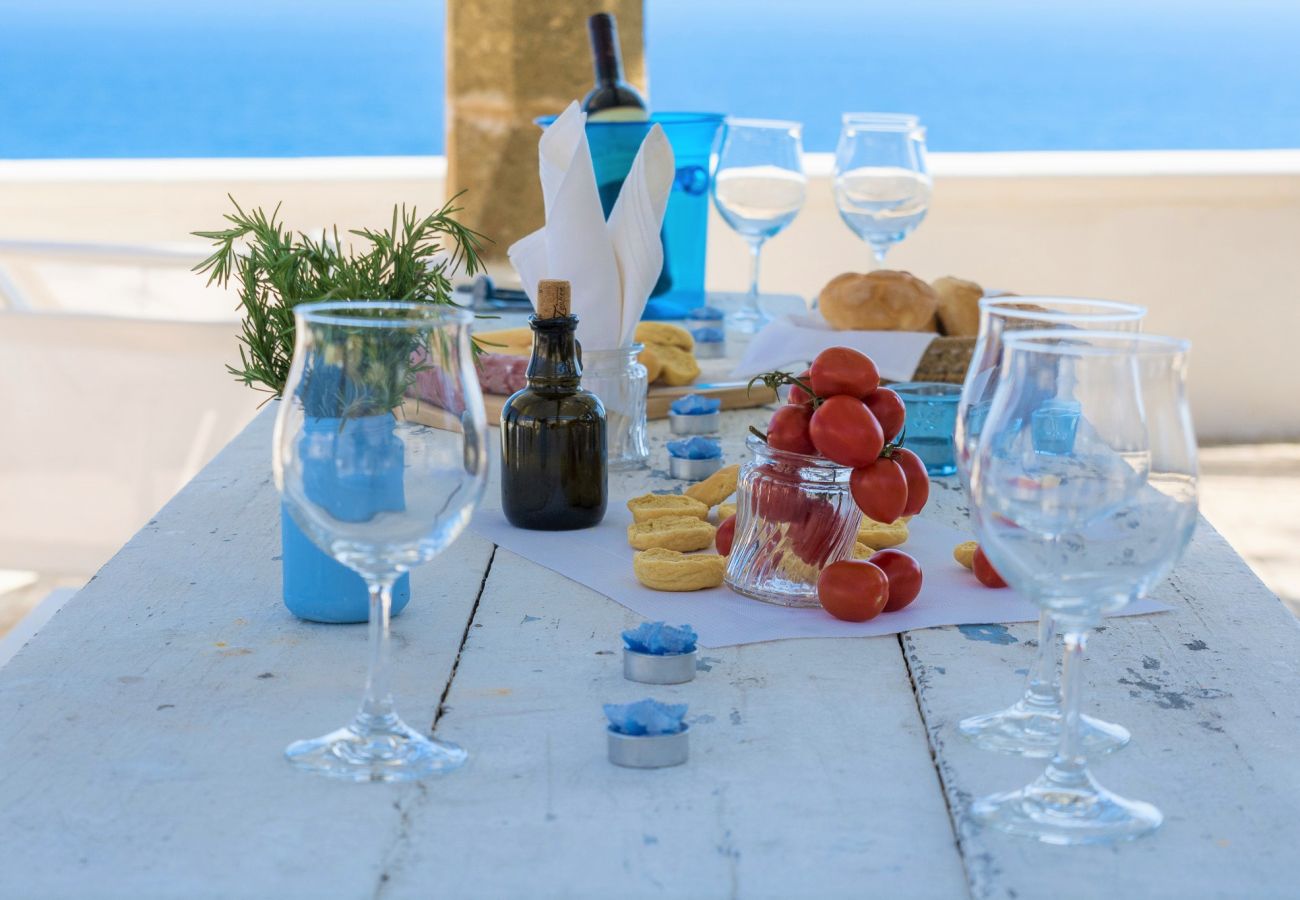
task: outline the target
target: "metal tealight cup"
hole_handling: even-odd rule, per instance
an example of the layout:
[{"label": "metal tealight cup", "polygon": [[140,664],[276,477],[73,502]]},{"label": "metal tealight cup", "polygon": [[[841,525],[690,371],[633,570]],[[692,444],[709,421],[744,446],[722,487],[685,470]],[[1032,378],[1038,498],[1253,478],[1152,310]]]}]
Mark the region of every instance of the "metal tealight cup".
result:
[{"label": "metal tealight cup", "polygon": [[623,767],[648,769],[675,766],[686,762],[689,755],[689,725],[683,724],[682,729],[676,733],[659,735],[627,735],[617,732],[612,725],[607,727],[608,757],[611,763]]},{"label": "metal tealight cup", "polygon": [[648,684],[678,684],[688,682],[695,678],[697,654],[694,650],[685,653],[655,654],[644,653],[624,647],[623,662],[624,677],[628,680]]}]

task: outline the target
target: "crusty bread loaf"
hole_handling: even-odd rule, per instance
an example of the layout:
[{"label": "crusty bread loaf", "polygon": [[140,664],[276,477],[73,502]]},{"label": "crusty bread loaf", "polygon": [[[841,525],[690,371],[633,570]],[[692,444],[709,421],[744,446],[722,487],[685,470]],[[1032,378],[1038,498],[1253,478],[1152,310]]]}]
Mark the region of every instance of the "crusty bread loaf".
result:
[{"label": "crusty bread loaf", "polygon": [[823,316],[836,330],[879,330],[920,331],[931,330],[938,307],[938,300],[932,288],[922,280],[904,271],[878,270],[866,274],[844,273],[831,280],[819,294],[819,307]]},{"label": "crusty bread loaf", "polygon": [[981,286],[973,282],[948,276],[935,280],[931,285],[938,298],[938,313],[939,329],[942,334],[949,336],[973,337],[978,334],[979,324],[979,302],[984,293]]}]

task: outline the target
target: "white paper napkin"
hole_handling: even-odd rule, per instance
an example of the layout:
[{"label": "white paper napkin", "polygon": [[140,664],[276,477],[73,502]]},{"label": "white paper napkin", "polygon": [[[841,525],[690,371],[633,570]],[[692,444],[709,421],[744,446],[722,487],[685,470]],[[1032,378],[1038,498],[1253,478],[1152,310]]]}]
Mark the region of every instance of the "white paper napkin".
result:
[{"label": "white paper napkin", "polygon": [[873,358],[882,377],[891,381],[911,381],[924,353],[936,335],[931,333],[888,331],[836,331],[817,314],[807,315],[792,314],[776,318],[751,340],[742,359],[733,372],[733,376],[745,378],[793,364],[801,364],[811,360],[823,350],[833,346],[849,346]]},{"label": "white paper napkin", "polygon": [[578,338],[586,350],[614,349],[629,342],[664,263],[660,232],[675,169],[672,148],[658,124],[651,127],[623,184],[608,222],[604,219],[585,131],[585,115],[575,101],[544,131],[539,144],[539,171],[547,225],[513,244],[507,251],[528,296],[535,302],[537,281],[548,278],[569,280],[572,288],[573,311],[579,318]]}]

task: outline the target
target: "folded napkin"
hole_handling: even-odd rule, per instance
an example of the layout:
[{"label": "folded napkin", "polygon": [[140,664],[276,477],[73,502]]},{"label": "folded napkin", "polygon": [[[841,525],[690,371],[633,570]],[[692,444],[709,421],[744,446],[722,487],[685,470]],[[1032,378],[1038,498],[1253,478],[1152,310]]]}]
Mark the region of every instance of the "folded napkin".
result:
[{"label": "folded napkin", "polygon": [[544,131],[539,143],[539,170],[547,225],[513,244],[507,252],[529,298],[536,302],[536,286],[541,279],[564,279],[572,284],[572,310],[579,318],[578,337],[585,350],[606,350],[628,345],[663,266],[663,253],[660,232],[675,171],[672,149],[659,124],[649,128],[607,221],[603,214],[585,130],[586,117],[575,101]]},{"label": "folded napkin", "polygon": [[892,331],[835,331],[819,314],[808,315],[785,315],[773,320],[751,340],[742,359],[733,372],[734,377],[750,377],[766,371],[809,362],[821,351],[833,346],[848,346],[870,356],[876,364],[881,376],[889,381],[911,381],[923,355],[936,334]]}]

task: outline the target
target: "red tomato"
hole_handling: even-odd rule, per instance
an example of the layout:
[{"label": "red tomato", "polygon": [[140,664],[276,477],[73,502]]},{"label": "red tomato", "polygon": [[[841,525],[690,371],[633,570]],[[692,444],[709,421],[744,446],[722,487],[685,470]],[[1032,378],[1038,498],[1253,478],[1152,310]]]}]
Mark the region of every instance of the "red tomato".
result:
[{"label": "red tomato", "polygon": [[1007,584],[989,561],[981,548],[977,547],[973,559],[973,571],[977,579],[985,586],[991,588],[1006,588]]},{"label": "red tomato", "polygon": [[880,425],[862,401],[849,396],[840,395],[829,397],[813,412],[808,429],[813,444],[820,454],[841,465],[852,467],[864,466],[876,460],[883,448],[884,438]]},{"label": "red tomato", "polygon": [[736,524],[736,515],[732,514],[720,523],[715,534],[715,545],[719,553],[724,556],[728,556],[731,551],[734,539]]},{"label": "red tomato", "polygon": [[824,609],[838,619],[854,622],[865,622],[875,617],[884,609],[888,601],[889,583],[884,571],[870,562],[853,560],[836,561],[823,569],[818,579],[818,598]]},{"label": "red tomato", "polygon": [[[798,385],[792,385],[787,400],[790,405],[802,405],[812,400],[812,395]],[[806,370],[798,376],[798,380],[805,384],[810,384],[810,370]]]},{"label": "red tomato", "polygon": [[811,383],[814,393],[823,398],[829,398],[836,395],[847,395],[860,399],[865,397],[879,386],[879,374],[874,362],[867,356],[856,350],[838,345],[822,351],[813,362],[810,371]]},{"label": "red tomato", "polygon": [[908,501],[908,490],[906,476],[897,462],[891,458],[880,458],[865,466],[855,468],[850,477],[850,486],[852,495],[859,508],[868,517],[878,522],[890,524],[903,514]]},{"label": "red tomato", "polygon": [[802,515],[790,524],[789,535],[793,552],[804,562],[819,567],[825,564],[831,553],[837,529],[837,519],[834,505],[824,500],[812,500],[802,499]]},{"label": "red tomato", "polygon": [[910,604],[918,595],[922,587],[923,575],[921,567],[915,558],[904,552],[896,549],[884,549],[871,556],[868,561],[877,566],[885,573],[889,583],[888,600],[883,611],[890,612],[901,610]]},{"label": "red tomato", "polygon": [[902,430],[905,422],[905,405],[897,393],[887,388],[881,387],[869,394],[864,401],[880,423],[886,442],[894,440]]},{"label": "red tomato", "polygon": [[928,499],[930,483],[924,464],[914,452],[905,448],[899,448],[894,451],[893,458],[901,468],[906,478],[908,493],[903,515],[916,515],[923,509]]},{"label": "red tomato", "polygon": [[797,484],[769,468],[763,467],[761,477],[756,477],[752,484],[755,508],[760,516],[767,521],[778,523],[796,521],[802,514],[802,501]]},{"label": "red tomato", "polygon": [[810,423],[813,412],[806,406],[787,406],[779,407],[772,416],[768,428],[768,445],[778,450],[815,456],[817,449],[810,437]]}]

